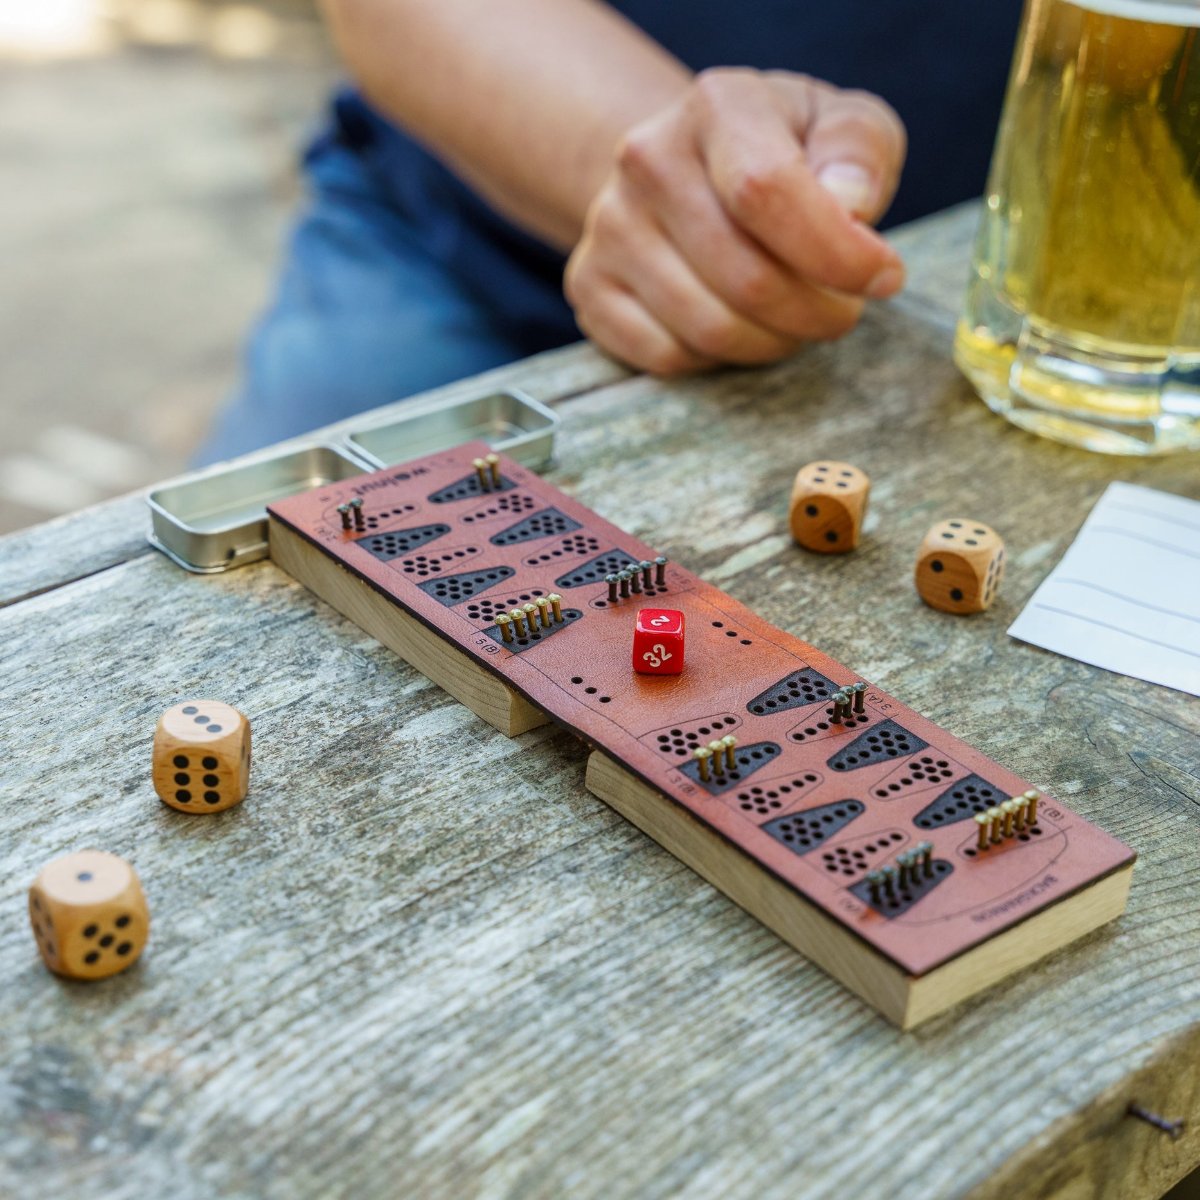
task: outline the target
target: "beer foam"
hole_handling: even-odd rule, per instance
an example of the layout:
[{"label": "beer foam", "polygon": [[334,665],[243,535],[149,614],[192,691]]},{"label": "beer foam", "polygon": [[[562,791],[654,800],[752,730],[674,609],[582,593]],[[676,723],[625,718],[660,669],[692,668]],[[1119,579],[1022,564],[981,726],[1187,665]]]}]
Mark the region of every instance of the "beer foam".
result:
[{"label": "beer foam", "polygon": [[1192,27],[1200,26],[1200,7],[1192,0],[1183,0],[1177,3],[1170,0],[1069,0],[1074,6],[1098,13],[1136,21]]}]

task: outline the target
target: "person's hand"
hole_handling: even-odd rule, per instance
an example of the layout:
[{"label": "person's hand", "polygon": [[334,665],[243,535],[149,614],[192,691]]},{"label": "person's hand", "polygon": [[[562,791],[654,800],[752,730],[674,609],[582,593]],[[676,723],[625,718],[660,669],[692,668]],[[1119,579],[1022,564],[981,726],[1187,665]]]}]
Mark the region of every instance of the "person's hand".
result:
[{"label": "person's hand", "polygon": [[614,164],[588,210],[583,234],[568,261],[564,287],[581,330],[605,350],[635,367],[664,376],[724,363],[755,364],[782,359],[805,341],[840,337],[855,326],[866,299],[888,298],[904,285],[904,266],[894,249],[868,225],[886,211],[897,185],[907,143],[903,126],[887,103],[863,91],[847,91],[792,73],[721,68],[701,73],[674,105],[631,129],[618,148]]}]

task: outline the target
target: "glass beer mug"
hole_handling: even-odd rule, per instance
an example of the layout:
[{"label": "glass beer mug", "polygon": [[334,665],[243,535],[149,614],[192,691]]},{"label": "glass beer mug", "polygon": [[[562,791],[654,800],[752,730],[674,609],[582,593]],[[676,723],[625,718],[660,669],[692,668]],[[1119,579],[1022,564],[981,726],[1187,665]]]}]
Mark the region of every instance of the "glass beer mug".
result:
[{"label": "glass beer mug", "polygon": [[1112,453],[1149,454],[1200,448],[1200,0],[1027,0],[998,135],[965,306],[955,339],[955,360],[989,406],[1020,426],[1064,442]]}]

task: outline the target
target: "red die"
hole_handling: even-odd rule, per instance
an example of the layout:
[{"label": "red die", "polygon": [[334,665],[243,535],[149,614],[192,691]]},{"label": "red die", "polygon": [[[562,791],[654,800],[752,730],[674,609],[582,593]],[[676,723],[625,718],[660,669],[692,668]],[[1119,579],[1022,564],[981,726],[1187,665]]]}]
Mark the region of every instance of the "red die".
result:
[{"label": "red die", "polygon": [[644,608],[637,613],[633,645],[633,669],[640,673],[667,675],[682,673],[684,657],[684,614],[678,610],[654,608]]}]

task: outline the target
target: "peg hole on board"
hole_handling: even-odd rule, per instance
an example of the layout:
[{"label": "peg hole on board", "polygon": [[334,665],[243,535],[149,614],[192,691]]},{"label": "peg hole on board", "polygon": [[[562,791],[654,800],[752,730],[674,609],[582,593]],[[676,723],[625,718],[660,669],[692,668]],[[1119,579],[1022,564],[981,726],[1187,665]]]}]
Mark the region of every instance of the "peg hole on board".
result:
[{"label": "peg hole on board", "polygon": [[590,684],[587,684],[585,678],[581,676],[572,676],[570,680],[571,684],[577,687],[581,687],[585,695],[595,698],[599,703],[606,704],[610,703],[612,699],[610,696],[598,694],[600,689]]},{"label": "peg hole on board", "polygon": [[726,735],[740,724],[739,719],[732,713],[720,713],[689,722],[683,722],[668,729],[657,730],[641,739],[669,757],[685,759],[690,757],[694,750],[718,737]]}]

